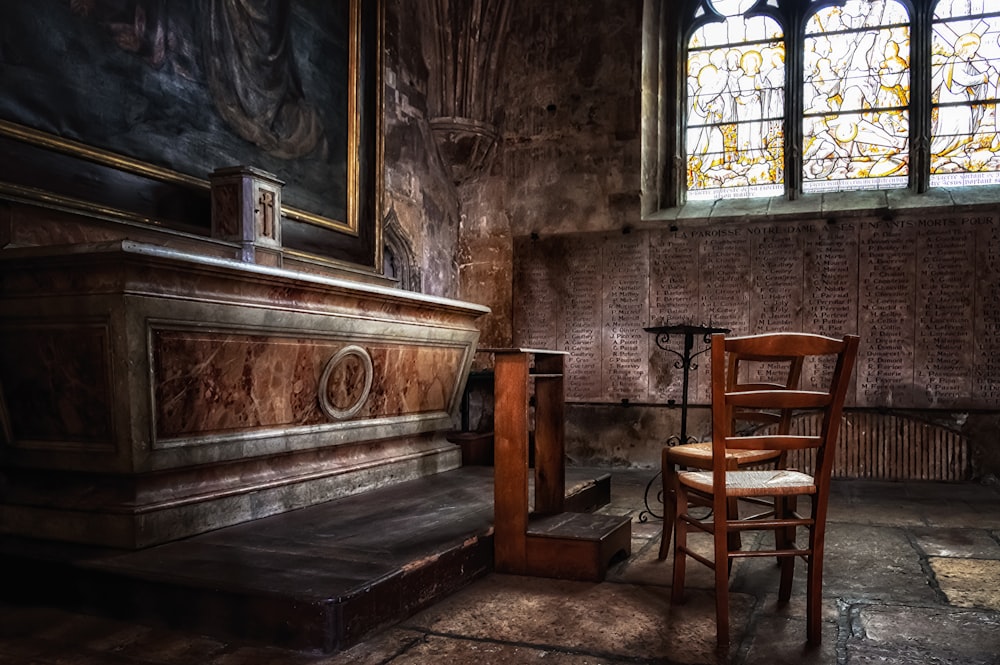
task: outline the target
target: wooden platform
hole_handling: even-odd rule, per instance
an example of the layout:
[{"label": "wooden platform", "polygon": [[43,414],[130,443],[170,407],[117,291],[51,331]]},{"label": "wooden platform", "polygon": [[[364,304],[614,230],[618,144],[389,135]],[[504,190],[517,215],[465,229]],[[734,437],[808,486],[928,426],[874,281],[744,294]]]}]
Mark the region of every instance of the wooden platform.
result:
[{"label": "wooden platform", "polygon": [[[359,642],[374,631],[397,622],[462,587],[493,568],[493,470],[487,466],[464,468],[138,551],[105,550],[7,538],[0,541],[0,563],[5,571],[1,594],[8,600],[68,607],[193,630],[203,634],[256,641],[304,651],[335,652]],[[568,469],[566,510],[587,511],[609,502],[611,477]]]},{"label": "wooden platform", "polygon": [[556,578],[600,582],[604,580],[609,566],[614,560],[631,555],[631,518],[611,515],[596,515],[573,512],[563,512],[553,515],[539,516],[529,521],[525,539],[526,556],[522,568],[525,574]]}]

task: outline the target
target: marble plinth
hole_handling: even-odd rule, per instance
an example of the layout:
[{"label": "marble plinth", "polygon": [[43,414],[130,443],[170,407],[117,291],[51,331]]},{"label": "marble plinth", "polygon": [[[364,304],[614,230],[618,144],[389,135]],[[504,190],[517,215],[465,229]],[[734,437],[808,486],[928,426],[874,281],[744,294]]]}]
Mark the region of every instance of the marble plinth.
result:
[{"label": "marble plinth", "polygon": [[488,308],[387,288],[196,255],[129,241],[0,252],[0,376],[4,410],[6,485],[0,511],[0,530],[5,533],[120,547],[143,547],[455,467],[461,463],[461,450],[445,438],[457,411],[479,334],[473,322]]}]

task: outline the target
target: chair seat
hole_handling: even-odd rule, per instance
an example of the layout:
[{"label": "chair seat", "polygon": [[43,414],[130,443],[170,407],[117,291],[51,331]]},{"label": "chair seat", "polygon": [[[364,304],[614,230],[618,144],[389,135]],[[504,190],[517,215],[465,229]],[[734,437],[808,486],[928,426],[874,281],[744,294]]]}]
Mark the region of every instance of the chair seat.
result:
[{"label": "chair seat", "polygon": [[[741,470],[726,472],[726,496],[762,496],[810,494],[816,494],[815,480],[812,475],[792,470]],[[678,473],[678,480],[685,486],[700,492],[711,493],[713,488],[712,482],[713,476],[712,471],[694,471]]]},{"label": "chair seat", "polygon": [[[712,457],[712,442],[697,442],[666,448],[667,460],[677,465],[707,469],[711,467]],[[742,466],[770,461],[775,459],[780,455],[780,451],[771,450],[727,449],[726,454],[727,463],[735,462],[735,466]],[[726,464],[732,468],[733,464]]]}]

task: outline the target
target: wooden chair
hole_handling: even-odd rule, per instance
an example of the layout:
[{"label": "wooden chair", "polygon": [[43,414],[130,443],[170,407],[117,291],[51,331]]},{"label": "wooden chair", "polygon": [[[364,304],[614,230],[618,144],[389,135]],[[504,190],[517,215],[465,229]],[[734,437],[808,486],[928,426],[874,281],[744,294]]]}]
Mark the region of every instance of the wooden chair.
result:
[{"label": "wooden chair", "polygon": [[[676,478],[672,604],[683,600],[686,562],[688,556],[715,570],[717,641],[721,647],[729,643],[728,579],[731,560],[740,557],[778,556],[781,564],[778,602],[786,602],[790,597],[795,557],[802,557],[807,563],[807,641],[814,645],[821,641],[821,604],[824,537],[830,479],[843,406],[857,352],[858,337],[850,334],[842,339],[803,333],[775,333],[743,337],[713,335],[711,348],[713,433],[711,470],[679,472]],[[727,353],[760,360],[793,356],[835,359],[830,382],[827,389],[794,389],[728,390],[727,372],[733,365],[727,362]],[[768,412],[778,411],[817,412],[823,414],[817,435],[769,434],[742,434],[733,430],[733,413],[758,410]],[[790,469],[759,470],[731,469],[726,461],[728,450],[769,450],[784,451],[813,448],[816,453],[813,475]],[[773,549],[747,551],[731,548],[728,534],[751,530],[773,530],[776,544]],[[743,518],[728,509],[732,500],[772,496],[774,510]],[[700,555],[688,547],[687,534],[691,526],[713,535],[713,559]],[[797,513],[796,497],[811,496],[809,515]],[[691,515],[689,506],[712,507],[711,518],[701,518]],[[809,535],[802,547],[796,543],[796,530],[804,527]]]},{"label": "wooden chair", "polygon": [[[677,471],[684,468],[710,470],[712,466],[712,442],[696,442],[664,447],[661,456],[662,492],[664,507],[659,559],[667,559],[674,522]],[[768,357],[767,366],[770,381],[747,381],[756,361],[739,353],[729,353],[726,375],[727,392],[742,391],[792,389],[797,387],[800,379],[803,360],[801,356]],[[733,431],[766,427],[775,429],[776,433],[787,434],[791,423],[791,411],[735,410],[733,414]],[[786,457],[783,450],[726,450],[726,467],[733,470],[743,467],[769,464],[782,469]],[[735,550],[740,548],[740,537],[737,531],[730,536],[731,545]],[[736,499],[731,502],[731,509],[735,511]]]}]

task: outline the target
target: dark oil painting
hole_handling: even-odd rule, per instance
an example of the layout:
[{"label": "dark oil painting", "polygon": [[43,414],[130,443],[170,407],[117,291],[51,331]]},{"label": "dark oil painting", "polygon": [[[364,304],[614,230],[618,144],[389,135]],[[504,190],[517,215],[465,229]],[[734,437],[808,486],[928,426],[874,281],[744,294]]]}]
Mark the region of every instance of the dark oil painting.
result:
[{"label": "dark oil painting", "polygon": [[0,28],[0,119],[205,181],[214,169],[246,164],[272,173],[284,182],[284,205],[329,221],[334,226],[347,223],[349,146],[348,95],[351,84],[351,0],[38,0],[5,3]]}]

